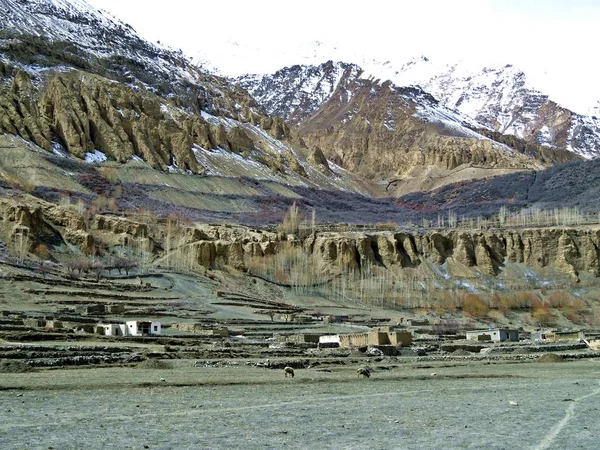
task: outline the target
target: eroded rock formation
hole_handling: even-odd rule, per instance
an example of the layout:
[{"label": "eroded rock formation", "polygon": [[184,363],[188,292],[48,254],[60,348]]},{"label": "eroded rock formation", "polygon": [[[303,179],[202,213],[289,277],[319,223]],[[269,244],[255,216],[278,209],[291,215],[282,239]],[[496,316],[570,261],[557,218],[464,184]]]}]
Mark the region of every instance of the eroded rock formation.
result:
[{"label": "eroded rock formation", "polygon": [[147,247],[158,252],[174,252],[199,266],[210,268],[228,266],[238,270],[246,270],[249,259],[266,257],[294,248],[304,252],[327,273],[338,273],[342,270],[360,270],[367,265],[389,268],[402,268],[417,267],[425,261],[441,265],[450,259],[467,267],[477,268],[484,275],[498,275],[506,262],[521,263],[534,268],[554,267],[577,279],[580,272],[588,272],[600,276],[600,230],[592,227],[570,228],[555,227],[549,228],[499,229],[487,231],[456,229],[440,231],[406,232],[319,232],[303,237],[237,226],[199,225],[194,227],[180,228],[170,239],[166,238],[165,230],[122,217],[97,215],[87,224],[77,212],[69,208],[54,205],[29,196],[28,200],[0,199],[0,229],[6,240],[23,229],[32,239],[32,244],[52,239],[54,244],[67,241],[89,253],[96,238],[126,246],[147,241],[164,243]]}]

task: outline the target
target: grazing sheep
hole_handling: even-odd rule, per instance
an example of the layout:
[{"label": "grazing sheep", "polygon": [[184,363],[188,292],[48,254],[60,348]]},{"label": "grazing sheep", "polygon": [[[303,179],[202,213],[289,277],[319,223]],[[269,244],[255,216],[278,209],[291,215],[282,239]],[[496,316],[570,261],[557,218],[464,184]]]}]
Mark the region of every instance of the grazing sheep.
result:
[{"label": "grazing sheep", "polygon": [[371,375],[370,371],[368,368],[364,367],[361,367],[357,369],[357,377],[364,377],[369,378]]},{"label": "grazing sheep", "polygon": [[289,377],[294,378],[294,370],[292,367],[286,366],[284,369],[284,374],[287,379],[288,375]]}]

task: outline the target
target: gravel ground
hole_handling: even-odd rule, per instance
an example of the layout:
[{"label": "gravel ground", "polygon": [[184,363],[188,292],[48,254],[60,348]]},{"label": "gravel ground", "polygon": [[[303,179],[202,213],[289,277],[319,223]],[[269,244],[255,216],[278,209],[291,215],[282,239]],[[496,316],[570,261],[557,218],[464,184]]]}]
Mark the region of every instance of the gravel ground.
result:
[{"label": "gravel ground", "polygon": [[178,361],[172,369],[162,370],[124,367],[41,371],[23,374],[0,374],[0,448],[5,449],[130,449],[255,449],[462,449],[466,448],[487,449],[597,449],[597,422],[600,406],[600,360],[588,359],[553,364],[531,363],[489,363],[406,365],[385,370],[376,368],[371,379],[358,379],[354,367],[330,367],[331,373],[311,369],[297,370],[295,379],[284,378],[282,371],[242,366],[193,368],[193,361]]}]

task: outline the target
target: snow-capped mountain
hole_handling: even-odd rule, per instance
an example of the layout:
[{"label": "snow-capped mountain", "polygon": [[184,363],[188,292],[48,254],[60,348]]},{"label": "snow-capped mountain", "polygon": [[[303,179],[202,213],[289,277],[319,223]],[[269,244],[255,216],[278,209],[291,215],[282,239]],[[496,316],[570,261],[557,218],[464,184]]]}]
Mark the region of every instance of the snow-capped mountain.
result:
[{"label": "snow-capped mountain", "polygon": [[426,58],[420,58],[400,68],[395,77],[397,81],[403,84],[417,84],[440,100],[443,104],[473,118],[487,127],[503,134],[514,135],[530,143],[565,149],[589,158],[600,156],[600,120],[594,117],[578,114],[563,107],[547,95],[534,88],[523,71],[511,65],[492,68],[488,67],[476,69],[463,62],[438,68]]},{"label": "snow-capped mountain", "polygon": [[546,164],[577,158],[571,152],[546,149],[535,144],[529,146],[519,138],[507,139],[470,117],[444,105],[418,86],[401,87],[365,72],[357,65],[329,61],[319,65],[292,66],[282,69],[270,76],[245,76],[234,80],[249,90],[268,112],[282,117],[297,126],[298,132],[310,148],[319,148],[333,162],[371,178],[402,176],[434,168],[435,176],[458,170],[459,166],[480,168],[485,176],[492,175],[494,170],[538,169]]},{"label": "snow-capped mountain", "polygon": [[344,75],[356,77],[360,70],[359,66],[342,63],[335,63],[329,61],[318,66],[306,65],[297,65],[283,69],[268,77],[257,75],[248,75],[232,80],[237,84],[247,89],[254,98],[259,99],[261,103],[266,109],[271,114],[283,117],[288,122],[297,125],[313,113],[326,101],[332,96]]},{"label": "snow-capped mountain", "polygon": [[[418,57],[399,65],[389,62],[365,61],[366,68],[361,66],[361,78],[368,79],[390,80],[397,86],[419,86],[434,96],[445,107],[461,114],[461,121],[473,122],[475,128],[485,128],[498,134],[514,136],[529,144],[570,151],[587,158],[597,157],[600,153],[600,121],[597,117],[577,114],[559,105],[548,96],[534,89],[528,81],[524,72],[510,65],[493,68],[476,69],[472,64],[439,65],[432,63],[427,57]],[[323,94],[333,92],[332,83],[339,78],[321,65],[290,66],[270,75],[245,75],[234,80],[246,89],[271,113],[280,116],[299,124],[303,118],[297,106],[306,105],[306,118],[328,97]],[[359,66],[339,63],[339,68]]]}]

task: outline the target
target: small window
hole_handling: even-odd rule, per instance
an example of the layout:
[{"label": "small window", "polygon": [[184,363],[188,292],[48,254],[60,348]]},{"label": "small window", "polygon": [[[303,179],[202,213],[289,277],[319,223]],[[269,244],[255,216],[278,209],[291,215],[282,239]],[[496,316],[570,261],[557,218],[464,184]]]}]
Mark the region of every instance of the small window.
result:
[{"label": "small window", "polygon": [[158,327],[159,326],[154,325],[153,329],[154,327],[154,331],[157,331]]}]

